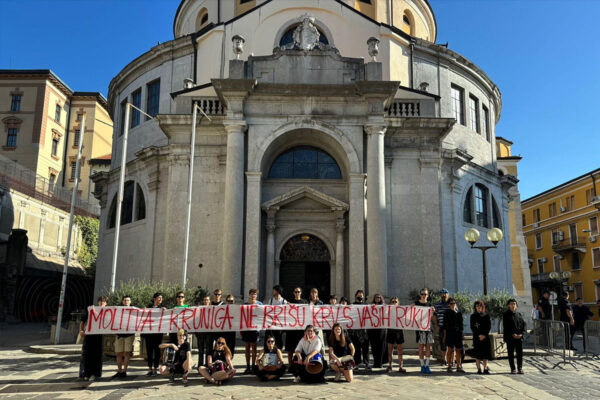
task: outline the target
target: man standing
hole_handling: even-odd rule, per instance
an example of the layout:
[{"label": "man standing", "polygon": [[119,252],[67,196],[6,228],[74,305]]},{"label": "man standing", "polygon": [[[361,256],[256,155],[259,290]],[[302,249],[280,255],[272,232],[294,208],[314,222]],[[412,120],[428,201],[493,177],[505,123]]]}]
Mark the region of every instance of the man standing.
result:
[{"label": "man standing", "polygon": [[[566,322],[570,325],[565,326],[565,336],[570,336],[572,328],[575,324],[572,313],[570,304],[568,300],[569,294],[567,291],[562,291],[562,298],[558,300],[559,318],[561,322]],[[572,344],[572,335],[569,341],[569,345],[571,350],[575,350]]]},{"label": "man standing", "polygon": [[540,314],[540,319],[545,320],[552,320],[552,308],[549,300],[550,296],[550,291],[546,289],[543,293],[542,297],[538,301],[537,309]]},{"label": "man standing", "polygon": [[[118,372],[112,378],[127,378],[127,373],[128,363],[132,354],[133,348],[133,343],[135,338],[135,334],[117,334],[115,342],[115,349]],[[127,308],[131,307],[131,296],[125,295],[122,299],[122,305]]]},{"label": "man standing", "polygon": [[448,302],[449,298],[449,291],[444,288],[440,292],[441,300],[435,304],[435,314],[437,322],[435,328],[437,339],[435,342],[440,344],[441,351],[442,355],[442,359],[441,364],[446,366],[447,362],[447,347],[445,342],[440,339],[444,337],[444,315],[449,309],[450,311],[450,306]]},{"label": "man standing", "polygon": [[[575,322],[573,326],[571,326],[571,343],[572,343],[574,335],[577,331],[581,331],[585,336],[584,328],[585,322],[591,317],[593,317],[593,314],[589,308],[583,304],[583,299],[580,297],[576,299],[576,305],[574,306],[572,311],[574,320]],[[586,347],[585,338],[584,336],[583,347],[585,353]]]},{"label": "man standing", "polygon": [[[369,364],[369,346],[368,335],[366,329],[350,329],[349,333],[351,340],[355,347],[355,354],[356,370],[358,370],[361,364],[369,372],[371,368]],[[352,304],[359,305],[365,305],[365,294],[363,290],[360,289],[355,292],[355,302]]]},{"label": "man standing", "polygon": [[[283,298],[283,288],[279,285],[275,285],[272,290],[272,297],[268,303],[270,305],[285,305],[289,302]],[[265,342],[267,337],[272,336],[274,337],[277,348],[282,349],[283,347],[283,341],[282,330],[278,329],[279,330],[267,330],[265,333]],[[265,349],[266,347],[266,341],[265,343]]]}]

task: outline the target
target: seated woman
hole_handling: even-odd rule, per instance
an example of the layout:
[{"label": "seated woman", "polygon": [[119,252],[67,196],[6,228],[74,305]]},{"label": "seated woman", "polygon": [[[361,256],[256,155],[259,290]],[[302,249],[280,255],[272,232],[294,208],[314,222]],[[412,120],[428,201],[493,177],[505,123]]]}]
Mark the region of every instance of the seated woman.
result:
[{"label": "seated woman", "polygon": [[330,365],[336,373],[335,381],[340,381],[342,373],[343,374],[347,382],[351,382],[353,378],[352,364],[344,359],[344,357],[349,358],[348,356],[352,356],[352,363],[354,355],[355,349],[346,332],[345,333],[339,323],[334,323],[329,339],[329,355]]},{"label": "seated woman", "polygon": [[215,342],[214,348],[212,353],[207,355],[207,365],[199,367],[199,372],[207,381],[209,383],[220,385],[225,381],[233,377],[236,371],[233,367],[232,361],[232,354],[226,343],[225,339],[222,337],[218,337]]},{"label": "seated woman", "polygon": [[275,336],[268,336],[265,341],[266,345],[264,349],[260,351],[259,355],[257,357],[258,370],[257,375],[262,381],[273,380],[279,379],[284,374],[286,369],[281,350],[276,345]]},{"label": "seated woman", "polygon": [[[182,329],[177,332],[177,344],[169,343],[164,343],[159,345],[159,348],[166,349],[166,363],[160,366],[159,371],[160,375],[169,375],[172,383],[174,380],[175,374],[183,374],[183,384],[187,386],[188,380],[187,376],[192,368],[191,363],[191,351],[189,343],[187,341],[187,332]],[[171,358],[169,353],[173,356]]]},{"label": "seated woman", "polygon": [[315,332],[314,328],[311,324],[305,327],[304,335],[296,347],[292,363],[290,369],[292,373],[295,377],[294,382],[301,382],[310,383],[323,382],[327,365],[320,352],[322,348],[322,342]]}]

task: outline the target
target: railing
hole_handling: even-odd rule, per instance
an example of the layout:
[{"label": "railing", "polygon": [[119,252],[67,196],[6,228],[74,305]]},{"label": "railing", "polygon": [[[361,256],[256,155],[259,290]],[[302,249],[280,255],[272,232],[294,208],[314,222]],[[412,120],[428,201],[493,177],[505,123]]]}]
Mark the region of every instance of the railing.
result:
[{"label": "railing", "polygon": [[584,351],[587,358],[590,355],[596,358],[600,358],[600,321],[593,321],[587,320],[584,325]]},{"label": "railing", "polygon": [[201,109],[208,115],[225,115],[225,107],[217,97],[205,97],[195,100],[198,104]]},{"label": "railing", "polygon": [[586,242],[573,241],[569,238],[558,241],[552,244],[552,249],[557,252],[566,251],[572,250],[585,251],[586,247]]},{"label": "railing", "polygon": [[[3,156],[0,156],[0,185],[14,190],[25,195],[36,199],[44,203],[60,209],[68,213],[70,210],[72,191],[60,186],[56,184],[52,185],[49,180]],[[100,216],[100,209],[99,205],[88,202],[80,198],[77,199],[75,214],[96,217]]]},{"label": "railing", "polygon": [[[537,353],[538,348],[545,350],[547,354],[550,354],[560,356],[562,360],[554,365],[554,368],[561,364],[573,364],[570,359],[571,355],[571,350],[570,325],[566,322],[550,320],[539,320],[534,320],[534,328],[532,332],[532,335],[534,347],[534,352]],[[570,361],[566,361],[568,357]]]},{"label": "railing", "polygon": [[430,117],[436,117],[436,103],[434,99],[394,99],[387,110],[387,116],[394,118],[407,118]]},{"label": "railing", "polygon": [[533,283],[537,283],[549,281],[553,280],[554,279],[550,278],[550,272],[546,272],[548,273],[532,274],[531,277],[531,282]]}]

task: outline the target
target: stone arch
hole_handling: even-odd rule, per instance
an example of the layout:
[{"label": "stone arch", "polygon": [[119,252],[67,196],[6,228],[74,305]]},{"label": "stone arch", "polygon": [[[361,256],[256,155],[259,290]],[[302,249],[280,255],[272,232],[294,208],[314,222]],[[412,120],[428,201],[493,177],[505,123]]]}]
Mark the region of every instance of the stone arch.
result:
[{"label": "stone arch", "polygon": [[198,31],[203,27],[208,24],[208,20],[209,14],[208,16],[208,11],[206,8],[202,8],[198,13],[196,19],[196,24],[195,28],[197,32]]},{"label": "stone arch", "polygon": [[[300,22],[298,18],[294,18],[285,22],[279,29],[274,37],[274,41],[273,48],[279,48],[280,41],[285,33],[292,27]],[[315,22],[314,24],[326,37],[330,47],[335,47],[333,35],[327,26],[319,19],[315,18]]]},{"label": "stone arch", "polygon": [[415,23],[415,19],[412,13],[409,9],[405,9],[403,13],[402,18],[401,30],[408,34],[412,36],[415,36],[415,30],[416,28]]},{"label": "stone arch", "polygon": [[[318,121],[305,119],[288,122],[276,129],[263,140],[258,146],[256,151],[256,155],[249,166],[249,170],[254,171],[266,171],[278,154],[287,149],[299,144],[315,145],[320,148],[327,151],[332,157],[336,159],[342,170],[342,175],[344,180],[348,180],[348,175],[362,172],[358,155],[352,143],[341,130],[331,125]],[[313,134],[300,136],[295,140],[285,140],[290,138],[290,134],[303,130],[309,131]]]},{"label": "stone arch", "polygon": [[281,252],[283,248],[288,242],[292,238],[299,235],[304,234],[308,234],[314,236],[323,242],[326,246],[331,258],[330,262],[333,263],[336,257],[335,252],[335,248],[332,243],[328,240],[326,235],[323,234],[317,230],[309,228],[299,228],[299,229],[292,231],[285,235],[277,246],[275,254],[276,254],[276,260],[280,262],[281,260]]}]

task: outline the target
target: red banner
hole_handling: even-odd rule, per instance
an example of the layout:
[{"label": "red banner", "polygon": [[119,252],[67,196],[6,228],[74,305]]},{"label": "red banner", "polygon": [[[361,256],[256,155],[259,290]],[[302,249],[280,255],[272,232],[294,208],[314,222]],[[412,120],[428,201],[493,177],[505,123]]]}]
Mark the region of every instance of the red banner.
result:
[{"label": "red banner", "polygon": [[285,305],[237,305],[203,306],[170,309],[123,307],[102,307],[92,306],[88,307],[88,317],[86,330],[88,334],[169,333],[184,329],[190,332],[220,332],[224,331],[283,330],[303,329],[309,324],[318,329],[331,329],[335,323],[339,323],[347,329],[383,329],[430,330],[433,312],[432,308],[417,306],[363,305],[328,305],[318,306],[287,304]]}]

